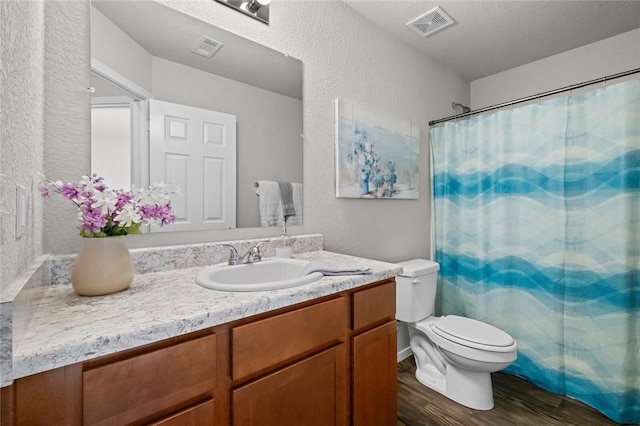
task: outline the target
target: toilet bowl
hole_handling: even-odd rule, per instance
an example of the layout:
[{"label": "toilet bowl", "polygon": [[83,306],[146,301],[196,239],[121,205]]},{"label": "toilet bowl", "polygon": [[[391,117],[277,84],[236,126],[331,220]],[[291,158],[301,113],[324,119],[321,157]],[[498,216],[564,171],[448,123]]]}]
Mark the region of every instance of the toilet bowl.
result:
[{"label": "toilet bowl", "polygon": [[420,383],[467,407],[480,410],[489,410],[493,408],[493,393],[490,373],[504,369],[517,358],[517,343],[509,334],[491,325],[472,319],[454,315],[438,317],[433,316],[434,312],[438,264],[427,260],[418,259],[400,263],[404,271],[397,279],[397,319],[407,324],[410,338],[410,345],[416,361],[416,378]]}]

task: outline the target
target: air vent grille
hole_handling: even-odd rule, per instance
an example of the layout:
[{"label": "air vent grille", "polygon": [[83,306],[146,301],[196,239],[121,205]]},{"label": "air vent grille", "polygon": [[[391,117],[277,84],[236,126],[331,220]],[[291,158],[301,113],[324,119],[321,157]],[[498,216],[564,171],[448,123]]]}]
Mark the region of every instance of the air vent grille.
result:
[{"label": "air vent grille", "polygon": [[207,36],[202,35],[199,39],[192,51],[194,53],[204,57],[211,58],[223,45],[223,43],[216,40]]},{"label": "air vent grille", "polygon": [[455,23],[455,22],[441,7],[436,7],[428,12],[412,20],[406,24],[407,26],[422,36],[426,37]]}]

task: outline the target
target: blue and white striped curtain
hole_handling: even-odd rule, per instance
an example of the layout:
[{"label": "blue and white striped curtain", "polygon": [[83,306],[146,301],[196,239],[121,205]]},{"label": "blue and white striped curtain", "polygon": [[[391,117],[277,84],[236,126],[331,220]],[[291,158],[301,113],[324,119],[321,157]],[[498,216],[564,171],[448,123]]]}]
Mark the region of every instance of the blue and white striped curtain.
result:
[{"label": "blue and white striped curtain", "polygon": [[456,314],[478,319],[503,329],[519,342],[518,360],[506,370],[553,392],[568,395],[594,407],[620,423],[640,423],[640,81],[630,81],[587,93],[552,100],[456,122],[450,122],[431,130],[433,194],[433,224],[435,260],[441,264],[437,305],[441,314]]}]

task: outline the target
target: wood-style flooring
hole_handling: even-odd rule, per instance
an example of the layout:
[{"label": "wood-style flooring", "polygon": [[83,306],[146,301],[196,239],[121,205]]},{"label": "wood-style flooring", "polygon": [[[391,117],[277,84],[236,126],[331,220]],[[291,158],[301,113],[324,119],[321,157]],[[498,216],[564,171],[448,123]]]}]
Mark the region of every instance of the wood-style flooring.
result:
[{"label": "wood-style flooring", "polygon": [[618,425],[599,412],[575,400],[548,392],[539,388],[527,381],[511,375],[499,373],[492,373],[495,408],[489,411],[473,410],[458,404],[419,383],[415,377],[415,364],[412,356],[398,364],[398,426],[465,426],[488,425],[543,426],[552,425],[601,426]]}]

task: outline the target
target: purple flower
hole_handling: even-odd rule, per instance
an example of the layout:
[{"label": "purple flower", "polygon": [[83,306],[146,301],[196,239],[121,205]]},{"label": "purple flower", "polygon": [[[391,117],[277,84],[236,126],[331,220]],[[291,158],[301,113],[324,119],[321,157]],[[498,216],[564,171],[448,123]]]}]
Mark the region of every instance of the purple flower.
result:
[{"label": "purple flower", "polygon": [[104,182],[104,178],[102,177],[98,177],[96,176],[98,175],[94,174],[92,176],[92,180],[93,186],[96,190],[102,192],[108,188],[106,184]]},{"label": "purple flower", "polygon": [[43,199],[44,198],[49,198],[50,193],[49,191],[49,187],[45,185],[41,185],[37,187]]},{"label": "purple flower", "polygon": [[69,200],[76,200],[81,198],[82,189],[78,186],[70,183],[65,183],[60,190],[60,194],[65,198]]},{"label": "purple flower", "polygon": [[158,222],[162,226],[167,225],[175,222],[176,218],[172,211],[172,208],[170,202],[162,205],[158,204],[152,205],[145,205],[141,206],[139,210],[142,217],[145,223],[150,223],[148,222],[154,221]]},{"label": "purple flower", "polygon": [[72,201],[79,209],[77,226],[81,231],[81,235],[85,237],[123,235],[130,233],[139,233],[139,227],[141,223],[157,223],[162,226],[175,222],[175,216],[168,201],[170,194],[176,194],[180,191],[174,185],[164,184],[153,185],[148,189],[139,189],[132,187],[131,191],[109,189],[103,178],[94,174],[90,176],[86,175],[77,183],[64,183],[60,181],[51,181],[40,173],[38,190],[43,198],[48,198],[51,192],[57,193],[66,199]]},{"label": "purple flower", "polygon": [[157,211],[157,218],[160,222],[161,226],[167,225],[175,222],[176,218],[175,214],[173,214],[172,209],[170,202],[162,206],[158,206]]},{"label": "purple flower", "polygon": [[122,190],[116,190],[115,192],[117,196],[116,206],[116,210],[120,210],[126,205],[131,202],[133,198],[131,194],[132,193],[125,192]]},{"label": "purple flower", "polygon": [[86,233],[96,233],[100,232],[103,227],[107,224],[107,220],[102,216],[102,212],[100,208],[93,208],[89,205],[85,204],[81,208],[81,214],[79,218],[78,228]]}]

